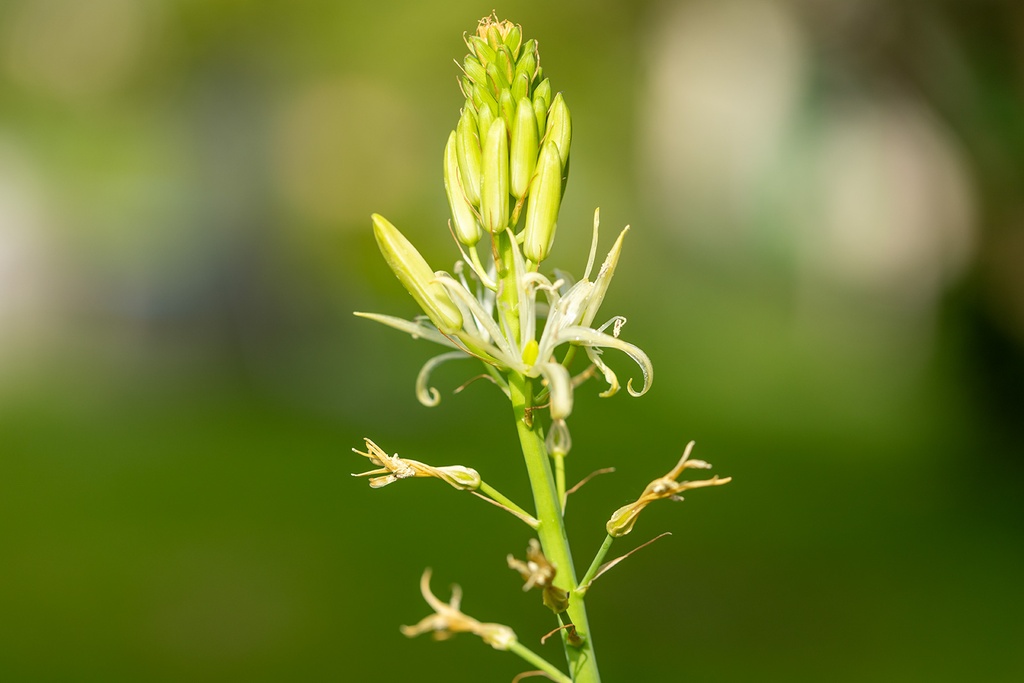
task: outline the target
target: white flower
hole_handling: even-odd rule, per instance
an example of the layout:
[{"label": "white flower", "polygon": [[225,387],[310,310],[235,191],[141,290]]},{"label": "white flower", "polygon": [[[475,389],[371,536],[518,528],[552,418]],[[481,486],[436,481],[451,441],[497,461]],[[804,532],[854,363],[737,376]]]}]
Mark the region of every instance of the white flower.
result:
[{"label": "white flower", "polygon": [[441,285],[461,314],[462,328],[451,332],[439,330],[426,315],[410,320],[370,313],[355,313],[408,333],[415,339],[427,339],[453,350],[429,359],[419,373],[416,384],[417,397],[427,406],[437,405],[439,398],[437,390],[429,386],[429,375],[440,363],[461,358],[477,358],[485,363],[492,378],[504,388],[503,374],[511,372],[533,378],[543,378],[548,390],[552,420],[562,421],[572,413],[574,387],[592,374],[591,368],[574,378],[567,367],[572,357],[571,352],[559,360],[555,352],[564,345],[582,347],[593,365],[603,376],[609,387],[599,394],[604,398],[614,394],[621,388],[617,376],[601,357],[604,349],[624,351],[639,367],[644,378],[641,387],[634,390],[632,379],[626,384],[630,395],[639,396],[649,390],[653,377],[653,368],[647,355],[639,347],[618,338],[626,318],[614,316],[595,328],[593,324],[614,274],[628,226],[619,235],[594,279],[590,280],[598,242],[599,211],[595,211],[592,245],[584,277],[572,284],[565,275],[553,281],[539,272],[528,270],[515,236],[508,232],[514,260],[517,311],[498,304],[498,281],[493,263],[485,273],[478,258],[471,258],[463,252],[463,260],[456,263],[455,276],[442,271],[435,272],[433,282]]}]

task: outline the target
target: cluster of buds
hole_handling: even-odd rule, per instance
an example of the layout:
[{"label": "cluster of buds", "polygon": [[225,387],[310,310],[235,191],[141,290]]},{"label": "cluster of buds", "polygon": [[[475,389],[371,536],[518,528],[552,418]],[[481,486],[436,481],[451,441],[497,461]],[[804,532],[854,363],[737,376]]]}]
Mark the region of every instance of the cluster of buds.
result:
[{"label": "cluster of buds", "polygon": [[[548,451],[559,457],[568,453],[572,441],[565,421],[572,412],[574,388],[591,376],[602,375],[608,386],[600,395],[608,398],[620,389],[619,381],[602,357],[603,348],[621,350],[640,367],[644,383],[636,390],[631,379],[625,386],[636,397],[648,391],[654,373],[649,358],[641,349],[618,338],[625,319],[617,315],[600,324],[595,319],[613,277],[628,227],[623,229],[592,280],[598,240],[599,213],[595,210],[592,245],[583,278],[576,282],[561,272],[553,279],[538,270],[551,249],[568,168],[571,127],[568,108],[542,73],[536,40],[523,41],[520,26],[488,16],[479,23],[476,33],[465,38],[469,53],[462,62],[460,84],[465,100],[456,129],[450,133],[444,156],[444,180],[452,215],[451,230],[462,255],[452,273],[432,269],[414,245],[384,216],[372,215],[374,235],[385,260],[425,315],[409,320],[369,312],[357,314],[450,349],[426,362],[416,382],[417,398],[428,407],[438,404],[440,394],[429,385],[429,375],[441,363],[470,356],[484,362],[488,375],[508,394],[507,378],[513,374],[542,381],[551,422],[547,435]],[[565,345],[584,349],[591,366],[574,376],[569,372],[574,350],[556,358],[557,349]],[[486,248],[478,250],[478,243],[486,236]]]},{"label": "cluster of buds", "polygon": [[523,41],[520,26],[488,17],[480,22],[476,34],[465,37],[469,52],[462,64],[463,73],[460,84],[465,101],[457,127],[450,134],[445,151],[444,180],[457,240],[466,247],[474,247],[485,230],[493,235],[517,227],[524,205],[527,212],[522,232],[523,255],[535,264],[545,259],[552,245],[567,170],[571,133],[570,114],[560,93],[552,95],[551,83],[542,74],[536,40]]}]

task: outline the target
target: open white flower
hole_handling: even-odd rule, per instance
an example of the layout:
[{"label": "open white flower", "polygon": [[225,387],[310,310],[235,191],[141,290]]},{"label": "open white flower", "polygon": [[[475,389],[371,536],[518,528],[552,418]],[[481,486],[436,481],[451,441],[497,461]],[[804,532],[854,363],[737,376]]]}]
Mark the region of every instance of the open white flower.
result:
[{"label": "open white flower", "polygon": [[[647,355],[639,347],[618,338],[626,318],[614,316],[595,328],[593,324],[614,274],[628,226],[621,232],[594,279],[590,280],[598,242],[599,211],[595,211],[592,246],[584,276],[580,281],[570,284],[564,276],[553,281],[529,267],[514,236],[508,232],[513,248],[517,310],[499,305],[496,291],[508,281],[492,286],[496,279],[493,264],[489,272],[480,272],[479,261],[467,257],[456,264],[456,277],[438,270],[430,281],[420,283],[420,291],[425,291],[439,284],[447,295],[443,302],[454,304],[460,315],[448,315],[446,321],[461,318],[461,328],[441,330],[433,321],[438,315],[422,316],[409,320],[373,313],[356,314],[452,349],[427,361],[420,372],[416,384],[417,396],[423,404],[430,406],[438,404],[439,394],[429,383],[429,375],[441,363],[462,358],[477,358],[485,363],[491,376],[502,387],[502,375],[511,372],[533,378],[542,377],[548,389],[552,420],[562,421],[572,413],[574,387],[592,374],[592,368],[573,378],[568,368],[572,352],[558,360],[555,352],[565,344],[583,348],[592,364],[603,376],[609,387],[599,394],[604,398],[614,394],[621,388],[616,373],[602,360],[603,349],[616,349],[628,355],[640,368],[644,381],[639,389],[634,389],[632,379],[626,384],[630,395],[641,396],[651,387],[653,368]],[[398,260],[385,253],[390,264]],[[384,251],[387,242],[379,240]]]}]

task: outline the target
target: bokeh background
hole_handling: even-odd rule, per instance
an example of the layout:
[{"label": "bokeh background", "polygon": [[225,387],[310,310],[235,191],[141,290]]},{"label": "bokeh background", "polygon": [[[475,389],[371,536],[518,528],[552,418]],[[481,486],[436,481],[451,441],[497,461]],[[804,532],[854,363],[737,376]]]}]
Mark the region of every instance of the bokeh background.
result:
[{"label": "bokeh background", "polygon": [[[433,348],[350,315],[354,309],[413,315],[415,306],[378,257],[367,216],[378,210],[402,228],[438,268],[452,264],[440,155],[461,104],[453,61],[465,53],[460,37],[495,6],[476,2],[258,2],[254,0],[7,0],[0,5],[0,679],[7,681],[501,681],[528,667],[466,635],[444,643],[403,639],[397,628],[427,614],[416,580],[431,565],[439,594],[458,581],[468,614],[512,625],[524,641],[559,662],[558,644],[538,645],[552,619],[505,565],[506,553],[522,555],[529,534],[513,519],[437,482],[416,481],[375,491],[347,475],[366,466],[349,450],[367,436],[408,457],[473,466],[512,497],[526,501],[527,489],[506,405],[486,382],[452,393],[472,372],[456,365],[438,372],[441,406],[425,409],[413,397],[414,375]],[[600,580],[589,599],[603,671],[608,681],[1021,681],[1024,677],[1024,9],[1020,2],[579,1],[503,3],[496,9],[540,41],[543,66],[575,115],[572,171],[552,263],[579,275],[585,262],[592,208],[601,206],[606,243],[622,224],[634,225],[603,311],[629,316],[623,335],[649,352],[657,371],[650,395],[598,400],[594,384],[578,392],[570,480],[615,465],[572,498],[567,520],[583,567],[602,539],[606,516],[671,467],[688,440],[734,484],[650,507],[618,550],[673,531]]]}]

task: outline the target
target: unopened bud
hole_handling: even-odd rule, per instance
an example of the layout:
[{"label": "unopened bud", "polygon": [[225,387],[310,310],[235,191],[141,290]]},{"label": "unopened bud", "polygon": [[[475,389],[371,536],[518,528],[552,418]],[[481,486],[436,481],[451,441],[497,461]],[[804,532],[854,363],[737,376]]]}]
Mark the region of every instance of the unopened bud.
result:
[{"label": "unopened bud", "polygon": [[500,66],[497,62],[492,62],[486,66],[486,72],[493,92],[498,93],[510,87],[510,78]]},{"label": "unopened bud", "polygon": [[497,100],[491,95],[486,86],[474,85],[473,92],[472,100],[480,116],[482,108],[488,108],[494,116],[498,116],[499,110]]},{"label": "unopened bud", "polygon": [[506,47],[508,47],[513,58],[518,57],[521,45],[522,34],[520,25],[513,25],[506,34],[503,41]]},{"label": "unopened bud", "polygon": [[466,42],[471,52],[481,63],[485,67],[495,59],[496,55],[495,50],[489,46],[487,41],[479,36],[476,35],[466,36]]},{"label": "unopened bud", "polygon": [[527,98],[523,97],[518,103],[512,129],[510,155],[510,186],[511,194],[521,201],[526,195],[536,167],[538,152],[538,144],[537,127],[532,104]]},{"label": "unopened bud", "polygon": [[514,79],[511,88],[512,97],[517,102],[521,99],[529,96],[529,78],[524,73],[518,73]]},{"label": "unopened bud", "polygon": [[457,134],[453,131],[450,135],[445,149],[444,184],[454,222],[454,230],[458,241],[467,246],[474,246],[480,239],[481,231],[461,181],[458,161],[457,144]]},{"label": "unopened bud", "polygon": [[458,163],[463,189],[469,202],[475,206],[479,206],[480,198],[481,166],[481,150],[477,119],[470,102],[466,103],[456,131],[456,148]]},{"label": "unopened bud", "polygon": [[550,107],[552,95],[551,87],[549,79],[543,79],[533,91],[533,97],[535,101],[539,99],[543,100],[545,111]]},{"label": "unopened bud", "polygon": [[492,233],[501,232],[507,227],[509,216],[508,145],[506,128],[504,119],[497,117],[491,124],[485,140],[482,153],[481,210],[483,224]]},{"label": "unopened bud", "polygon": [[466,55],[463,65],[466,75],[474,82],[481,85],[486,85],[486,71],[483,65],[477,59],[470,55]]},{"label": "unopened bud", "polygon": [[507,131],[511,131],[514,125],[515,117],[516,104],[512,97],[510,89],[505,89],[500,93],[499,104],[499,110],[500,114],[505,121]]},{"label": "unopened bud", "polygon": [[546,130],[547,139],[554,141],[557,146],[563,167],[566,165],[569,155],[571,139],[571,123],[569,111],[561,94],[557,93],[552,102],[548,114]]},{"label": "unopened bud", "polygon": [[414,246],[386,219],[378,214],[373,214],[372,219],[375,237],[382,254],[389,266],[426,315],[442,333],[450,334],[461,330],[463,322],[461,313],[450,297],[443,285],[437,282],[435,274]]},{"label": "unopened bud", "polygon": [[536,41],[530,39],[524,46],[524,51],[517,64],[515,69],[516,75],[525,74],[532,81],[534,77],[537,65],[536,46]]},{"label": "unopened bud", "polygon": [[524,230],[523,254],[534,263],[539,263],[546,258],[554,240],[562,188],[562,167],[556,143],[550,140],[543,145],[535,174],[530,187]]}]

